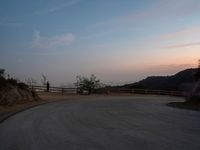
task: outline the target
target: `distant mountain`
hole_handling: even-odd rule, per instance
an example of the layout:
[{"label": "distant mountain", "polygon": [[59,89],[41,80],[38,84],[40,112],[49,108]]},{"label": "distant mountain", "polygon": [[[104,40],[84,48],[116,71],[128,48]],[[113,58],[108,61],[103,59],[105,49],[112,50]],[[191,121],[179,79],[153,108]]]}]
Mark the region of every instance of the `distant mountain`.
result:
[{"label": "distant mountain", "polygon": [[197,70],[198,69],[187,69],[185,70],[177,73],[177,74],[170,76],[153,76],[147,77],[147,78],[135,83],[130,84],[126,84],[120,87],[124,88],[128,88],[144,89],[163,90],[182,90],[184,89],[182,88],[187,86],[188,89],[189,84],[191,87],[191,85],[194,81],[194,75]]}]

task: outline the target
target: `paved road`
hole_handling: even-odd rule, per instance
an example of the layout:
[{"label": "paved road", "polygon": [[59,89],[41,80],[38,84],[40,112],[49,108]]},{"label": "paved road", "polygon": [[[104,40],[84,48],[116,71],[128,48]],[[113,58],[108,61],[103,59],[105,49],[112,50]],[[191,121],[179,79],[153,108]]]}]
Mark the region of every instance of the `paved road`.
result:
[{"label": "paved road", "polygon": [[145,96],[125,97],[107,97],[91,98],[86,100],[66,101],[42,105],[28,110],[11,117],[0,125],[0,150],[82,150],[161,150],[200,150],[200,112],[171,108],[164,104],[170,101],[182,101],[182,99],[176,98],[153,96]]}]

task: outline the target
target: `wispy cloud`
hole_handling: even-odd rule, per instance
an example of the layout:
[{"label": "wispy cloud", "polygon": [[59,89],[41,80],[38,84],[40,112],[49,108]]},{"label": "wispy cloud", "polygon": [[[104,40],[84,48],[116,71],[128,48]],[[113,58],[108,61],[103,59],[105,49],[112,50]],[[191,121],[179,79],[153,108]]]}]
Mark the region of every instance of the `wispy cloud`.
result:
[{"label": "wispy cloud", "polygon": [[63,4],[63,3],[59,5],[49,8],[35,12],[36,15],[45,15],[53,13],[57,11],[59,11],[65,8],[78,4],[78,3],[82,1],[80,0],[72,0],[70,1],[69,1]]},{"label": "wispy cloud", "polygon": [[61,46],[68,46],[72,44],[75,40],[75,35],[71,33],[69,33],[57,36],[49,37],[47,37],[41,36],[40,32],[37,30],[35,30],[33,34],[33,41],[32,43],[33,47],[39,48],[42,49],[46,49],[53,48]]},{"label": "wispy cloud", "polygon": [[[187,47],[200,46],[200,41],[199,43],[200,35],[200,27],[192,27],[188,28],[185,28],[178,31],[167,33],[161,35],[156,39],[157,43],[158,41],[162,43],[165,42],[169,44],[164,44],[167,46],[162,46],[162,48],[172,49],[175,48],[183,48]],[[178,43],[180,44],[177,44]]]},{"label": "wispy cloud", "polygon": [[175,48],[180,48],[189,47],[196,46],[200,46],[200,42],[195,42],[197,43],[189,43],[177,45],[173,45],[165,46],[164,48],[172,49]]},{"label": "wispy cloud", "polygon": [[172,39],[176,38],[176,39],[178,38],[189,37],[197,35],[200,35],[200,27],[191,27],[189,28],[185,28],[178,31],[173,32],[164,34],[163,36],[162,34],[159,38],[162,40]]}]

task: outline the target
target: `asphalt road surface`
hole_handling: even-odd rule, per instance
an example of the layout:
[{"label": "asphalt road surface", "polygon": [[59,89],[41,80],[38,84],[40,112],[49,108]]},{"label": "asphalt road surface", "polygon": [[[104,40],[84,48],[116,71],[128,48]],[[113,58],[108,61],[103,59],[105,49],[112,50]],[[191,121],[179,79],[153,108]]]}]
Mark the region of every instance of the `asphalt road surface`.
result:
[{"label": "asphalt road surface", "polygon": [[165,105],[167,102],[178,101],[182,101],[183,99],[171,97],[153,96],[122,96],[118,97],[101,97],[70,101],[65,101],[47,104],[36,107],[17,114],[11,117],[1,124],[0,125],[0,150],[200,150],[200,112],[180,109],[169,107]]}]

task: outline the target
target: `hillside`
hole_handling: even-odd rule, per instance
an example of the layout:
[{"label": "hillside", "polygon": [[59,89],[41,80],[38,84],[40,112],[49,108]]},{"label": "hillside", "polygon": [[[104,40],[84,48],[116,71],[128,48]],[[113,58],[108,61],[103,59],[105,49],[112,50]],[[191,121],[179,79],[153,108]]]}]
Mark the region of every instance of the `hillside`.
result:
[{"label": "hillside", "polygon": [[129,84],[127,84],[120,87],[127,88],[131,88],[146,89],[163,90],[183,90],[184,88],[188,88],[194,81],[194,73],[198,70],[196,69],[188,69],[181,71],[174,75],[170,76],[153,76],[147,77],[147,78],[135,83]]},{"label": "hillside", "polygon": [[36,101],[40,99],[37,94],[33,91],[29,89],[29,87],[25,84],[16,80],[11,78],[10,79],[6,79],[2,74],[4,73],[1,73],[0,76],[0,105],[12,105],[20,103],[23,103],[31,101]]}]

